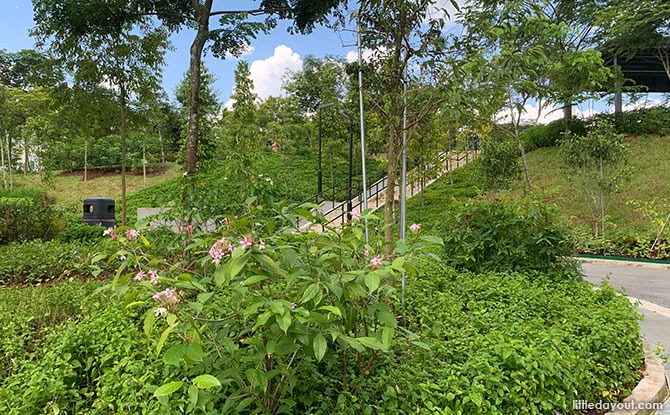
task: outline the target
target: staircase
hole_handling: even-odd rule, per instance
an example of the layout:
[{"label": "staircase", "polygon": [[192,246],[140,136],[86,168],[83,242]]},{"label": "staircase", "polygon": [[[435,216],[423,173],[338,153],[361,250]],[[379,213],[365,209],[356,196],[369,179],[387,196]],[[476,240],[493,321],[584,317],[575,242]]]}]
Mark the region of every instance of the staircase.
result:
[{"label": "staircase", "polygon": [[[370,185],[364,195],[363,192],[352,197],[351,201],[347,200],[338,202],[330,200],[319,203],[320,208],[315,210],[314,215],[318,212],[325,217],[328,223],[336,227],[340,226],[348,221],[349,212],[362,213],[365,206],[363,197],[368,197],[368,208],[374,211],[385,204],[386,189],[389,177],[385,176]],[[438,168],[431,178],[422,181],[419,169],[413,169],[408,172],[407,179],[406,197],[410,198],[419,193],[444,174],[464,165],[476,158],[478,154],[476,151],[466,151],[456,152],[447,150],[439,154],[434,164],[426,168],[431,171],[437,164]],[[323,230],[311,222],[302,219],[299,226],[302,231],[317,230]],[[400,200],[400,186],[396,186],[394,200]]]}]

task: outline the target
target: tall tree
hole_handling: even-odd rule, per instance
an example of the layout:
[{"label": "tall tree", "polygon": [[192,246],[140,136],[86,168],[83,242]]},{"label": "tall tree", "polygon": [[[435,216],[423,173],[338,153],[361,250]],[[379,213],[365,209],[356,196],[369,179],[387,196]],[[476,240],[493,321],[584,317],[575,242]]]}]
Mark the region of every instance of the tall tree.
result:
[{"label": "tall tree", "polygon": [[[221,104],[218,100],[217,96],[218,92],[214,88],[214,83],[217,79],[208,69],[204,64],[201,68],[199,99],[199,109],[198,134],[197,159],[200,163],[204,161],[211,160],[214,156],[218,145],[216,135],[214,129],[214,119],[219,116],[221,109]],[[181,150],[185,150],[188,146],[189,124],[189,114],[191,110],[190,104],[191,100],[191,84],[190,86],[191,75],[189,69],[177,86],[175,92],[176,99],[180,106],[183,123],[180,134]],[[187,152],[182,151],[182,157]]]},{"label": "tall tree", "polygon": [[36,26],[32,31],[40,47],[48,47],[57,58],[64,62],[67,68],[75,73],[75,78],[106,82],[117,90],[119,98],[121,149],[122,224],[126,225],[126,166],[127,106],[132,94],[150,94],[158,89],[159,70],[163,63],[163,55],[167,47],[166,34],[163,30],[154,27],[151,19],[138,13],[132,14],[127,13],[127,5],[111,0],[103,0],[92,2],[68,0],[55,1],[49,0],[33,0]]},{"label": "tall tree", "polygon": [[[365,69],[368,75],[374,77],[373,83],[378,87],[368,92],[377,95],[372,101],[376,103],[374,109],[380,113],[386,140],[386,150],[388,162],[388,178],[385,193],[384,218],[385,225],[384,238],[386,254],[392,256],[394,237],[394,203],[403,149],[403,134],[437,109],[441,99],[439,92],[441,86],[445,43],[442,32],[445,22],[444,15],[430,15],[435,8],[435,0],[421,0],[417,1],[401,0],[391,2],[379,0],[363,0],[359,15],[362,27],[369,28],[362,32],[362,41],[364,46],[378,53],[367,63]],[[403,85],[411,78],[415,78],[419,75],[429,78],[432,82],[432,88],[414,88],[416,93],[429,95],[419,100],[415,96],[404,100]],[[408,117],[409,123],[403,123],[403,114],[411,108],[412,113]],[[420,101],[421,106],[407,106]],[[419,70],[410,70],[410,63]]]}]

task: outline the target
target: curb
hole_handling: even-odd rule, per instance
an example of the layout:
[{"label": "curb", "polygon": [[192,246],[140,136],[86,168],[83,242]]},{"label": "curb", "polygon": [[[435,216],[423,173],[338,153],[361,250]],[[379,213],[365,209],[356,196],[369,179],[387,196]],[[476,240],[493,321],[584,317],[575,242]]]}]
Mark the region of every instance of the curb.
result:
[{"label": "curb", "polygon": [[656,412],[651,404],[662,404],[670,394],[663,364],[660,359],[645,342],[645,375],[629,396],[622,401],[622,405],[623,409],[617,409],[611,412],[607,412],[606,415],[650,415]]},{"label": "curb", "polygon": [[600,264],[604,264],[620,266],[626,266],[644,268],[659,269],[663,269],[670,270],[670,264],[664,263],[654,263],[622,260],[604,259],[590,258],[578,257],[573,258],[582,262]]}]

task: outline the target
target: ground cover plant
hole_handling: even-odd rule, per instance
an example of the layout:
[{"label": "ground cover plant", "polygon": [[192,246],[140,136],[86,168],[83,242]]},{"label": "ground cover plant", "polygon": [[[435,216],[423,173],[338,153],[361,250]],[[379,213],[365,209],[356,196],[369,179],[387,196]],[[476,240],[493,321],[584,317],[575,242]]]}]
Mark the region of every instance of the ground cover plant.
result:
[{"label": "ground cover plant", "polygon": [[[287,210],[277,210],[275,220],[260,221],[255,207],[251,216],[223,221],[215,234],[195,233],[169,237],[168,232],[117,228],[107,233],[109,261],[119,270],[108,288],[97,291],[56,328],[22,355],[13,355],[13,367],[0,384],[0,412],[14,414],[38,414],[45,410],[93,414],[116,413],[170,414],[175,413],[218,413],[405,414],[417,411],[439,414],[572,413],[572,399],[619,399],[635,385],[642,356],[636,312],[626,299],[605,284],[596,292],[570,269],[470,273],[444,266],[432,252],[440,252],[441,241],[415,226],[406,244],[397,242],[394,258],[384,258],[380,236],[373,232],[370,244],[365,242],[363,218],[374,225],[376,218],[355,216],[342,231],[304,234],[285,233],[283,226],[293,227],[299,217]],[[403,305],[400,288],[401,270],[406,271],[407,285]],[[19,321],[32,321],[27,310]]]}]

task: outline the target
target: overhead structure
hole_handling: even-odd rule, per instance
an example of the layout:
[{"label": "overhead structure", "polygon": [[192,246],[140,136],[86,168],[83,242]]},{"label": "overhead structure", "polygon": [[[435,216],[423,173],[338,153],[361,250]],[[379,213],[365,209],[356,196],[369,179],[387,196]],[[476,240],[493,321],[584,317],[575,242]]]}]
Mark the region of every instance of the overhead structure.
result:
[{"label": "overhead structure", "polygon": [[[662,93],[670,93],[670,38],[662,44],[650,49],[640,50],[631,56],[607,54],[603,56],[606,65],[619,67],[623,76],[626,80],[625,84],[618,86],[624,88],[632,86],[643,86],[643,92]],[[615,101],[615,112],[621,112],[621,92],[618,92]]]}]

